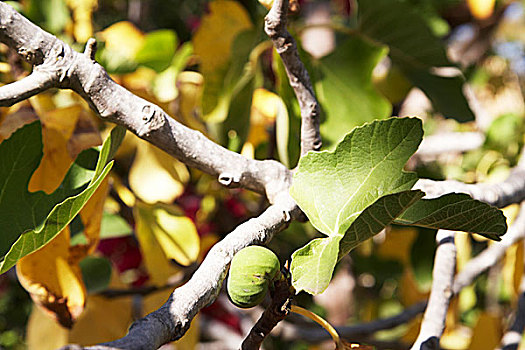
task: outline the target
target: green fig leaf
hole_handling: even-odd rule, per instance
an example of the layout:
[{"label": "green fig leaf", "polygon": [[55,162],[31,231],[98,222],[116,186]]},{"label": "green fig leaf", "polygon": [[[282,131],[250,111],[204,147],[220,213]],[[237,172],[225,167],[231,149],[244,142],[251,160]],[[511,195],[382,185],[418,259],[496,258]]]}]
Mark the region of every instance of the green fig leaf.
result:
[{"label": "green fig leaf", "polygon": [[42,138],[41,126],[39,122],[34,122],[19,129],[11,137],[0,144],[0,213],[0,227],[2,227],[2,238],[0,242],[0,273],[4,273],[15,264],[21,258],[39,249],[49,242],[66,226],[73,220],[101,183],[112,167],[112,159],[125,134],[125,129],[118,127],[114,128],[110,135],[105,141],[100,152],[94,149],[90,149],[82,152],[71,166],[63,181],[56,191],[48,195],[42,191],[28,192],[28,186],[31,176],[37,168],[42,158]]}]

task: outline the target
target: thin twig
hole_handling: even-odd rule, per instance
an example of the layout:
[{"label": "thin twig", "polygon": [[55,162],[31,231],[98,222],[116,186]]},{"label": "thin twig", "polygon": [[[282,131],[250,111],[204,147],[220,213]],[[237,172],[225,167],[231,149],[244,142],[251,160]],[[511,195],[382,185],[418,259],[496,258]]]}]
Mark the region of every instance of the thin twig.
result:
[{"label": "thin twig", "polygon": [[280,56],[284,64],[291,85],[298,100],[301,112],[302,123],[301,124],[301,155],[306,154],[309,150],[319,151],[322,145],[321,137],[319,129],[320,119],[320,108],[317,100],[307,71],[298,54],[296,42],[286,28],[286,24],[288,7],[288,0],[274,0],[272,7],[265,19],[265,30],[268,36],[272,39],[275,49]]},{"label": "thin twig", "polygon": [[523,333],[525,328],[525,278],[522,277],[522,280],[520,286],[520,295],[518,300],[518,304],[517,311],[514,317],[514,321],[510,327],[505,333],[501,341],[500,350],[517,350],[520,343],[523,337]]},{"label": "thin twig", "polygon": [[291,288],[288,281],[285,279],[278,279],[275,283],[275,290],[272,296],[272,300],[269,306],[267,307],[242,343],[241,348],[243,350],[258,350],[264,340],[278,323],[284,319],[290,313],[290,298],[292,295]]}]

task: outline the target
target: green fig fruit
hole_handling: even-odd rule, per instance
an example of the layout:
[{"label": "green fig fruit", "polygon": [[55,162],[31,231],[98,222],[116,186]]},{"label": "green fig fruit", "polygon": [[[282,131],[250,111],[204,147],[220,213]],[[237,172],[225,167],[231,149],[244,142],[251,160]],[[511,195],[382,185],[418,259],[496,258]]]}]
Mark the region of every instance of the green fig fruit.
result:
[{"label": "green fig fruit", "polygon": [[276,255],[270,250],[264,247],[258,246],[249,246],[239,251],[232,260],[229,272],[229,277],[227,283],[227,288],[228,294],[233,304],[241,308],[249,308],[257,305],[262,302],[271,284],[280,275],[280,264]]}]

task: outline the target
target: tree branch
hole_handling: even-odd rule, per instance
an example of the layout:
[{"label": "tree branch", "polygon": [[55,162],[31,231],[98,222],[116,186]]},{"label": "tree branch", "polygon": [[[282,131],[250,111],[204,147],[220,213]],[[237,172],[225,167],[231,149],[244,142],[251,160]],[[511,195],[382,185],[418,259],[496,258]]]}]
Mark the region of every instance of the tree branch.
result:
[{"label": "tree branch", "polygon": [[288,281],[284,279],[278,279],[275,284],[275,291],[272,296],[272,302],[265,310],[259,319],[250,331],[248,335],[244,340],[241,346],[242,350],[258,350],[264,340],[278,323],[284,319],[290,313],[290,306],[291,288]]},{"label": "tree branch", "polygon": [[7,85],[0,87],[0,104],[5,104],[11,105],[29,98],[39,93],[55,86],[56,84],[53,80],[53,76],[43,71],[34,71],[32,74],[17,81]]},{"label": "tree branch", "polygon": [[[255,244],[264,244],[270,240],[274,234],[284,229],[292,219],[296,219],[301,212],[291,198],[287,200],[281,198],[277,203],[271,206],[259,216],[251,219],[239,226],[220,242],[214,245],[199,268],[188,282],[174,291],[166,303],[159,309],[134,323],[125,337],[111,342],[92,347],[87,347],[83,349],[132,349],[137,350],[156,349],[166,343],[179,339],[188,329],[192,320],[200,309],[212,303],[216,298],[221,288],[230,263],[235,253],[247,246]],[[81,349],[83,347],[66,346],[62,350]]]},{"label": "tree branch", "polygon": [[301,112],[301,156],[311,150],[318,151],[322,147],[322,142],[319,129],[320,119],[320,108],[317,100],[307,71],[298,54],[296,42],[286,28],[286,20],[288,8],[288,0],[274,0],[272,7],[265,19],[265,31],[272,40],[275,48],[283,62],[291,85],[298,100]]},{"label": "tree branch", "polygon": [[440,339],[445,327],[445,320],[452,294],[456,262],[456,248],[454,242],[455,232],[446,230],[438,230],[435,238],[438,243],[433,270],[433,279],[431,292],[418,337],[411,349],[440,349],[439,344]]},{"label": "tree branch", "polygon": [[521,292],[518,300],[518,304],[517,311],[514,317],[514,320],[511,326],[505,333],[502,339],[500,349],[503,350],[517,350],[521,341],[523,337],[523,332],[525,328],[525,278],[522,277],[522,281],[520,285],[520,290]]},{"label": "tree branch", "polygon": [[31,76],[15,83],[9,84],[0,88],[0,106],[9,106],[18,101],[52,86],[72,89],[83,97],[94,111],[107,121],[122,125],[138,136],[150,142],[188,165],[217,177],[219,182],[228,187],[243,187],[266,195],[272,204],[280,193],[287,191],[291,181],[291,173],[285,166],[278,162],[271,160],[258,161],[249,159],[216,144],[202,134],[179,123],[169,116],[159,107],[133,94],[113,81],[99,64],[93,61],[93,42],[89,43],[85,54],[78,53],[62,41],[33,24],[8,5],[0,1],[0,41],[17,51],[25,60],[34,65],[34,71]]},{"label": "tree branch", "polygon": [[[517,242],[525,238],[525,205],[522,205],[518,215],[501,241],[491,245],[482,252],[468,262],[462,270],[456,276],[452,288],[453,295],[457,295],[464,288],[472,284],[474,280],[503,257],[507,249]],[[342,337],[351,339],[351,338],[367,336],[381,330],[394,328],[409,321],[426,310],[427,302],[421,302],[406,309],[402,312],[395,316],[366,323],[349,326],[339,327],[335,328]],[[309,342],[319,342],[331,338],[324,330],[301,327],[285,323],[282,330],[283,337],[289,340],[298,339],[302,339]],[[525,299],[525,294],[519,297]]]},{"label": "tree branch", "polygon": [[444,194],[456,192],[469,194],[475,199],[479,200],[500,208],[525,200],[525,169],[520,166],[516,166],[512,171],[508,178],[502,182],[490,184],[479,183],[477,184],[467,184],[453,180],[437,181],[425,179],[419,179],[413,189],[420,189],[426,193],[426,198],[432,198],[440,196]]}]

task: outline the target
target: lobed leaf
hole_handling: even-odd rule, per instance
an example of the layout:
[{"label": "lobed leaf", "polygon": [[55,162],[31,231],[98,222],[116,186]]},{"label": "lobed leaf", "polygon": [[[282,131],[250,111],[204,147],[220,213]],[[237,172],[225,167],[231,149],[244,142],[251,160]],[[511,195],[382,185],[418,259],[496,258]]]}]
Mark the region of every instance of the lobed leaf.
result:
[{"label": "lobed leaf", "polygon": [[477,233],[491,239],[499,241],[501,236],[506,232],[507,228],[506,219],[502,212],[496,208],[486,203],[472,199],[468,194],[452,193],[433,199],[424,199],[416,203],[404,212],[395,222],[399,224],[425,227],[429,228],[454,230]]}]

